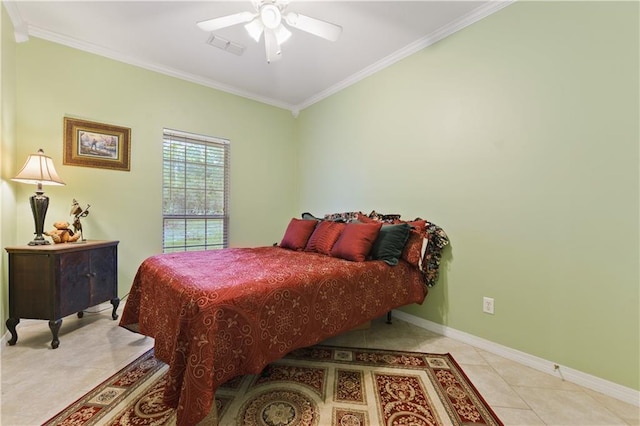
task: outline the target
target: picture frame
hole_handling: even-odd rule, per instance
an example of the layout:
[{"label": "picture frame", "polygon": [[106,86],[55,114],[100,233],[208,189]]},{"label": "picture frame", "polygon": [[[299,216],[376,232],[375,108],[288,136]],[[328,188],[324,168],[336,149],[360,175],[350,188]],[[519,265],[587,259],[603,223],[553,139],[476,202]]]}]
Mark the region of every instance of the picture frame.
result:
[{"label": "picture frame", "polygon": [[128,128],[68,117],[64,117],[64,147],[63,164],[67,165],[108,169],[126,171],[130,171],[130,145],[131,129]]}]

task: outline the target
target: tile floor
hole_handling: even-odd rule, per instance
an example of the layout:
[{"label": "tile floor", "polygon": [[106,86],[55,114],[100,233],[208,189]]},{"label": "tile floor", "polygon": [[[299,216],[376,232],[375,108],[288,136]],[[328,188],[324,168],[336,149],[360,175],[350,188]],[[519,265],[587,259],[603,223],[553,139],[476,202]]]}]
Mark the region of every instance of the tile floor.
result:
[{"label": "tile floor", "polygon": [[[5,426],[29,426],[40,425],[98,384],[153,346],[153,340],[122,329],[110,318],[110,305],[106,304],[102,312],[86,313],[82,319],[72,316],[64,318],[59,336],[61,345],[55,351],[50,348],[51,335],[46,321],[22,320],[18,327],[18,343],[14,346],[2,346],[0,364],[1,388],[0,425]],[[450,352],[492,408],[506,425],[640,425],[640,408],[616,400],[463,343],[431,332],[397,319],[389,326],[381,319],[373,322],[369,329],[352,331],[328,340],[323,343],[335,345],[441,353]]]}]

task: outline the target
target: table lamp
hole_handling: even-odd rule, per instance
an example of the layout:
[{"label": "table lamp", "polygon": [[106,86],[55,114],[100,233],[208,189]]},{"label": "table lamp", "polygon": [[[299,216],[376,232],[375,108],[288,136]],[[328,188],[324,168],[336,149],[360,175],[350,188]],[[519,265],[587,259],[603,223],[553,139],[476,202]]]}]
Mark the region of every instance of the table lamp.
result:
[{"label": "table lamp", "polygon": [[45,245],[49,243],[43,236],[45,218],[49,202],[49,198],[45,195],[41,185],[65,185],[57,174],[52,159],[44,154],[43,150],[40,148],[36,154],[31,154],[22,168],[16,176],[10,180],[25,183],[36,184],[37,188],[35,194],[30,197],[30,202],[35,224],[35,233],[36,237],[27,245]]}]

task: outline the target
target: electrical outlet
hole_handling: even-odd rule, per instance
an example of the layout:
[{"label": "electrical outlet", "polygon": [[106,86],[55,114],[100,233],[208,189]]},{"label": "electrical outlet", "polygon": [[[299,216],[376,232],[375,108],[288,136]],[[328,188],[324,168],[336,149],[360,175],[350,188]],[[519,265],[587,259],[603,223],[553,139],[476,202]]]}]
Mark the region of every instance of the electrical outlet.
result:
[{"label": "electrical outlet", "polygon": [[483,297],[483,312],[490,314],[494,314],[494,299],[489,297]]}]

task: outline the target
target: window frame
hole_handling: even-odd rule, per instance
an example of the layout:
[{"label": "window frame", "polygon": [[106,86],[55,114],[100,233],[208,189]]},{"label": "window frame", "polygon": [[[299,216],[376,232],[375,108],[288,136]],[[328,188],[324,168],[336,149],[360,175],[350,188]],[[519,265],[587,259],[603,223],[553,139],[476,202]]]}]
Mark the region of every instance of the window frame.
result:
[{"label": "window frame", "polygon": [[[163,253],[186,251],[220,249],[228,247],[229,235],[229,191],[230,141],[226,139],[163,128],[162,163],[162,247]],[[222,212],[209,210],[211,206],[207,198],[207,194],[213,194],[222,191]],[[194,186],[195,180],[189,180],[189,169],[200,169],[205,177],[204,182],[200,181]],[[189,205],[189,198],[200,192],[205,201],[198,201],[199,210],[204,210],[202,214],[194,213],[195,205]],[[204,153],[203,161],[189,161],[189,150]],[[184,201],[183,211],[178,213],[167,211],[180,204],[180,198]],[[179,153],[180,149],[174,150],[180,144],[184,149],[183,155],[174,157],[174,152]],[[216,163],[214,154],[223,156],[222,165]],[[202,242],[194,245],[194,239],[188,236],[196,231],[196,239]],[[215,223],[221,223],[222,230],[217,232]],[[184,227],[181,240],[179,235],[182,223]],[[217,197],[209,197],[213,206]],[[171,244],[167,236],[174,232]],[[219,178],[220,173],[223,181],[221,185]],[[172,232],[170,222],[174,223]],[[174,198],[174,193],[178,201]]]}]

